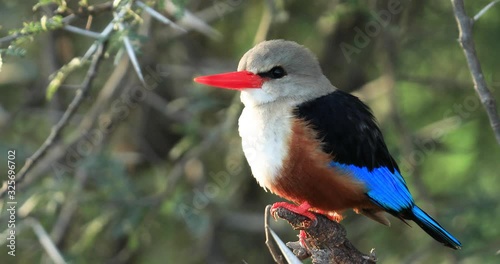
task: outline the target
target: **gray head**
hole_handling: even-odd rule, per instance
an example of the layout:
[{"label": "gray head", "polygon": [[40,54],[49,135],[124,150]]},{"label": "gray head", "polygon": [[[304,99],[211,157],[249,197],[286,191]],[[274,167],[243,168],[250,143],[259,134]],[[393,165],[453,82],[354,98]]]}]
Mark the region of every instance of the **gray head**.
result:
[{"label": "gray head", "polygon": [[265,78],[261,89],[242,89],[241,100],[246,104],[256,105],[271,102],[278,100],[285,100],[294,103],[306,101],[326,94],[331,92],[335,89],[326,78],[323,74],[316,56],[307,48],[292,41],[280,40],[263,41],[244,54],[238,65],[238,71],[248,71]]},{"label": "gray head", "polygon": [[241,98],[242,102],[248,106],[260,105],[279,101],[283,103],[296,104],[316,98],[334,91],[335,89],[326,78],[322,72],[317,59],[307,48],[292,41],[280,40],[272,40],[262,42],[246,52],[240,61],[237,72],[198,77],[194,81],[222,88],[236,89],[242,91]]}]

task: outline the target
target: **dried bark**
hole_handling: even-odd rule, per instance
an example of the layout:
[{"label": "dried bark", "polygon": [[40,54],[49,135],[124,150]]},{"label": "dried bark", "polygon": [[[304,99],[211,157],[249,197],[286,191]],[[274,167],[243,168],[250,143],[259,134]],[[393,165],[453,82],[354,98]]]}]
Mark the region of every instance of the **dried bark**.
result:
[{"label": "dried bark", "polygon": [[352,244],[346,237],[347,232],[343,226],[336,222],[329,219],[322,215],[317,214],[317,222],[314,226],[309,219],[301,215],[299,215],[284,208],[278,208],[276,211],[276,216],[289,222],[292,227],[297,230],[304,230],[308,236],[305,240],[307,248],[302,247],[301,242],[288,242],[287,245],[299,259],[304,259],[310,256],[313,264],[337,264],[360,263],[376,263],[377,261],[373,249],[368,255],[361,252],[356,248]]}]

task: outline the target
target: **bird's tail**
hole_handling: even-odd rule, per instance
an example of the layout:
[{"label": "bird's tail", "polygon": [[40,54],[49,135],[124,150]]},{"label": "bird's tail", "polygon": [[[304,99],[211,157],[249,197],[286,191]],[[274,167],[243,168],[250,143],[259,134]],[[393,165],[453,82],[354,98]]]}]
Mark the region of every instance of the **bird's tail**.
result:
[{"label": "bird's tail", "polygon": [[414,221],[416,223],[428,234],[436,240],[451,248],[456,249],[461,249],[461,243],[441,226],[441,225],[421,209],[415,205],[412,209],[409,219]]}]

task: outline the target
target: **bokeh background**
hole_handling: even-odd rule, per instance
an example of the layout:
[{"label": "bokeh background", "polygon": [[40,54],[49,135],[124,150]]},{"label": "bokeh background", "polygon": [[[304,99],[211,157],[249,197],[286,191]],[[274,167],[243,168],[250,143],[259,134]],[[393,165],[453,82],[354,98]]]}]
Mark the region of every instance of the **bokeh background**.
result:
[{"label": "bokeh background", "polygon": [[[264,242],[264,207],[281,199],[262,190],[254,180],[243,156],[237,131],[237,119],[242,108],[235,92],[210,88],[193,83],[194,76],[235,70],[240,57],[255,44],[265,39],[281,38],[296,41],[308,47],[317,55],[326,76],[340,89],[354,93],[371,106],[379,122],[390,150],[400,166],[417,203],[462,241],[463,249],[456,252],[440,245],[413,224],[411,228],[393,217],[389,228],[348,211],[343,223],[350,239],[363,253],[374,247],[381,263],[500,263],[500,147],[495,140],[485,112],[474,90],[464,55],[457,40],[458,32],[450,1],[338,1],[298,1],[179,0],[162,2],[148,1],[149,5],[184,28],[185,32],[161,23],[134,5],[124,17],[125,31],[114,30],[87,97],[47,152],[16,186],[16,257],[7,255],[8,217],[6,199],[0,199],[0,263],[52,263],[40,241],[40,237],[50,238],[68,263],[273,263]],[[51,76],[74,58],[83,56],[94,40],[89,37],[59,29],[38,33],[18,42],[5,41],[0,43],[2,50],[14,43],[17,48],[1,54],[3,63],[0,73],[0,166],[2,181],[6,180],[8,149],[16,150],[16,171],[40,147],[73,98],[88,69],[87,65],[70,73],[49,101],[46,96]],[[486,80],[495,97],[500,99],[500,4],[483,14],[474,26],[474,39]],[[33,12],[36,1],[1,0],[0,5],[0,37],[8,36],[10,30],[22,28],[24,22],[35,22],[57,14],[57,1],[40,1],[45,4]],[[112,12],[104,11],[89,18],[83,14],[71,22],[73,26],[100,33],[112,19]],[[129,37],[148,88],[141,84],[123,46],[123,37]],[[284,241],[295,241],[298,233],[281,220],[271,225]],[[471,17],[491,1],[466,0],[466,10]],[[78,1],[68,1],[66,9],[59,7],[63,17],[78,10]],[[46,232],[46,236],[35,232],[38,225]],[[88,1],[88,5],[96,5],[107,1]],[[391,5],[399,5],[396,13]]]}]

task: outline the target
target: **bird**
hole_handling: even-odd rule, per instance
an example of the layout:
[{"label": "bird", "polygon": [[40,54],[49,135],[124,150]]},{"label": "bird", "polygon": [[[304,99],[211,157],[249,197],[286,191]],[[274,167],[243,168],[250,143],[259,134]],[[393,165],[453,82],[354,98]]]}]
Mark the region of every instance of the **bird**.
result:
[{"label": "bird", "polygon": [[237,71],[198,77],[193,80],[201,84],[240,91],[240,98],[244,106],[238,122],[243,151],[252,173],[261,187],[293,203],[279,202],[273,205],[273,210],[282,207],[315,221],[317,217],[312,213],[318,213],[340,222],[342,212],[351,209],[385,225],[390,225],[386,212],[404,221],[412,220],[435,240],[453,249],[461,249],[461,243],[429,215],[416,205],[395,160],[390,154],[381,131],[371,109],[357,97],[336,88],[324,75],[316,57],[309,49],[293,41],[279,39],[261,42],[245,53],[239,62]]}]

